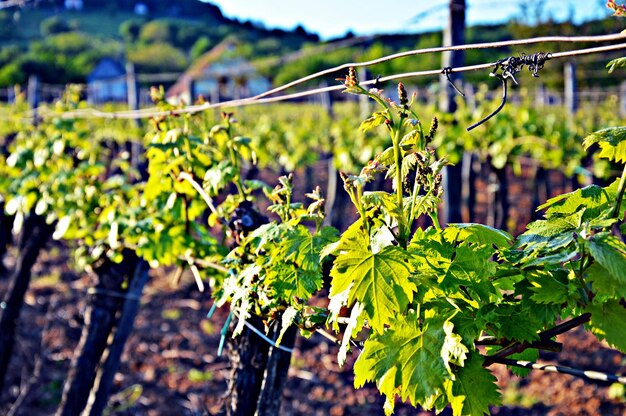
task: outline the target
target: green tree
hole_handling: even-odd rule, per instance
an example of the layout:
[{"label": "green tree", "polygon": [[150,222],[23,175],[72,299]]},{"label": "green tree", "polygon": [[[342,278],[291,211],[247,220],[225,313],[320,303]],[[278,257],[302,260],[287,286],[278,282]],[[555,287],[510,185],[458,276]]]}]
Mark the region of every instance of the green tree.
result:
[{"label": "green tree", "polygon": [[130,19],[125,21],[121,24],[118,30],[119,34],[126,42],[131,43],[136,42],[139,37],[142,27],[145,22],[143,19]]},{"label": "green tree", "polygon": [[61,33],[70,32],[72,29],[68,23],[62,18],[58,16],[53,16],[42,21],[40,25],[40,31],[42,36],[44,37]]},{"label": "green tree", "polygon": [[167,20],[155,20],[145,24],[141,28],[139,36],[139,41],[146,43],[168,43],[173,44],[174,39],[173,26]]},{"label": "green tree", "polygon": [[205,36],[203,36],[196,41],[191,48],[190,53],[191,59],[194,60],[200,57],[204,53],[208,51],[213,45],[213,44],[209,38]]},{"label": "green tree", "polygon": [[145,72],[155,72],[180,71],[186,68],[188,63],[184,52],[167,43],[155,43],[149,45],[143,46],[128,52],[128,59],[137,65],[138,69]]}]

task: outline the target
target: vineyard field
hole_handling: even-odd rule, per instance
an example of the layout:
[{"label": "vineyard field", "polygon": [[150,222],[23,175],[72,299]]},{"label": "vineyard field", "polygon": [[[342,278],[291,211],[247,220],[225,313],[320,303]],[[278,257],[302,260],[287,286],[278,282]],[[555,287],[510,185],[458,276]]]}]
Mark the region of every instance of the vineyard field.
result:
[{"label": "vineyard field", "polygon": [[[479,416],[486,414],[617,414],[626,411],[626,224],[626,130],[616,94],[601,104],[573,109],[537,105],[521,87],[515,103],[507,103],[507,92],[526,65],[534,76],[555,53],[513,56],[489,66],[502,88],[502,101],[497,109],[487,86],[478,89],[472,102],[453,97],[446,112],[421,102],[408,84],[360,81],[353,65],[337,81],[346,99],[323,106],[307,102],[247,106],[246,99],[213,111],[202,96],[193,105],[168,101],[163,86],[150,89],[153,109],[90,109],[79,86],[69,86],[61,100],[30,109],[23,95],[0,112],[0,411],[10,415],[100,416],[106,414],[274,415],[443,414]],[[626,66],[626,58],[611,62],[616,71]]]}]

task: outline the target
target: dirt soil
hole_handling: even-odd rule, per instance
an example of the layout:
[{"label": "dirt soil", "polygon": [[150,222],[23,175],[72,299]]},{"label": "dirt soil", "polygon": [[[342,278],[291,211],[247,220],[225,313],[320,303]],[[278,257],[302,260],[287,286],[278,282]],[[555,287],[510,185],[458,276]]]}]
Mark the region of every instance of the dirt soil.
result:
[{"label": "dirt soil", "polygon": [[[227,313],[221,309],[209,320],[206,315],[212,304],[210,295],[197,292],[191,276],[184,275],[181,287],[172,289],[168,274],[155,274],[146,290],[133,334],[128,342],[120,370],[115,379],[115,392],[110,404],[110,415],[191,415],[216,414],[220,408],[220,399],[225,390],[229,369],[228,361],[217,356],[220,332]],[[35,271],[38,276],[29,291],[21,318],[18,341],[9,374],[8,387],[0,398],[0,414],[6,415],[18,398],[22,402],[16,415],[40,416],[53,414],[60,399],[62,384],[80,336],[87,290],[92,282],[88,275],[78,276],[71,273],[59,258],[57,247],[49,251],[57,255],[44,254]],[[357,390],[353,388],[352,364],[356,358],[355,353],[341,369],[337,362],[337,345],[317,334],[308,339],[299,337],[293,358],[280,415],[381,415],[384,401],[373,385]],[[491,409],[495,415],[626,415],[624,396],[621,400],[609,398],[608,384],[588,382],[572,376],[535,371],[523,379],[513,375],[500,365],[496,370],[506,406]],[[626,357],[598,341],[591,335],[580,329],[557,339],[564,344],[564,352],[544,354],[541,361],[626,375]],[[398,403],[396,414],[401,415],[430,414],[415,409],[406,404]],[[7,279],[0,281],[0,296],[6,292]]]}]

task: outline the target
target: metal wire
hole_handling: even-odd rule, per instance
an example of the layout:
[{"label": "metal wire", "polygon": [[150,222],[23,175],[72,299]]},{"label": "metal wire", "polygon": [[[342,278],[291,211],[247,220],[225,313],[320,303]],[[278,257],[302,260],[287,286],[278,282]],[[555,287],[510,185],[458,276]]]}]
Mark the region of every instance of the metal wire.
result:
[{"label": "metal wire", "polygon": [[[239,107],[256,104],[280,102],[327,92],[343,90],[345,85],[336,85],[327,87],[313,89],[300,92],[272,97],[264,97],[271,92],[263,94],[264,98],[253,97],[216,103],[210,103],[188,106],[184,108],[163,111],[153,108],[131,111],[106,112],[95,109],[82,109],[63,113],[55,115],[65,118],[91,118],[126,119],[135,119],[202,112],[210,109]],[[580,49],[550,54],[552,59],[557,59],[626,49],[626,43]],[[359,82],[363,86],[372,85],[378,82],[384,82],[393,80],[427,76],[441,75],[443,69],[430,70],[402,73]],[[449,73],[456,73],[488,69],[496,66],[498,62],[487,63],[460,67],[450,69]],[[610,39],[621,38],[626,38],[626,34],[621,34],[616,38],[614,34]],[[46,114],[46,109],[42,107],[41,112]],[[534,38],[541,39],[545,43],[548,38]],[[597,37],[605,40],[609,37]],[[491,45],[498,45],[502,42],[490,44]],[[377,60],[368,62],[379,62]],[[286,89],[282,86],[281,90]]]},{"label": "metal wire", "polygon": [[626,376],[621,376],[590,370],[582,370],[570,367],[558,365],[542,364],[532,362],[495,357],[491,361],[496,363],[525,368],[539,370],[547,372],[566,374],[602,382],[618,383],[626,385]]}]

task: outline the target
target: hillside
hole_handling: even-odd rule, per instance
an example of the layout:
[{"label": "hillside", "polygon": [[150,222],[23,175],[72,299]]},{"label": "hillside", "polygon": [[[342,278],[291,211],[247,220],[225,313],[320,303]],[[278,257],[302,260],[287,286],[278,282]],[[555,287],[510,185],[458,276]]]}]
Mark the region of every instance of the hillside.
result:
[{"label": "hillside", "polygon": [[66,10],[63,6],[63,1],[46,1],[30,4],[22,8],[14,8],[0,11],[0,36],[3,40],[0,56],[0,88],[24,83],[30,74],[36,74],[46,83],[63,84],[69,82],[83,82],[97,61],[106,55],[133,61],[141,72],[181,72],[196,58],[229,36],[236,36],[240,42],[240,54],[249,58],[270,53],[281,54],[299,49],[305,44],[319,41],[317,35],[308,33],[301,28],[290,31],[263,28],[250,22],[242,22],[225,18],[216,6],[195,0],[185,0],[174,2],[156,0],[144,1],[148,13],[141,15],[134,11],[135,2],[120,0],[116,1],[88,1],[81,10]]}]

